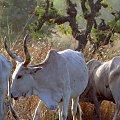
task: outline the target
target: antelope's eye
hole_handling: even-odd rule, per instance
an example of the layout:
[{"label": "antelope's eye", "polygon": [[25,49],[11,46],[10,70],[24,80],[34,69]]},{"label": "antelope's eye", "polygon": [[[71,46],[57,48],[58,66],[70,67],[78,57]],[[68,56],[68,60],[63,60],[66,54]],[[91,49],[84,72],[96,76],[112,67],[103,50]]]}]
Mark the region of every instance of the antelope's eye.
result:
[{"label": "antelope's eye", "polygon": [[20,75],[18,75],[17,78],[18,79],[22,78],[22,76]]}]

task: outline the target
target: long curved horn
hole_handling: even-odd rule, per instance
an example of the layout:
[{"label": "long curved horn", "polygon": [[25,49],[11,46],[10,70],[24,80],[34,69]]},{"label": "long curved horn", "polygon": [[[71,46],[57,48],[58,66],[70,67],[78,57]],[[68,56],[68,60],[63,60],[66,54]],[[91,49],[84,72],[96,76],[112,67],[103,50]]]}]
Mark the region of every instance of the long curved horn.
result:
[{"label": "long curved horn", "polygon": [[19,62],[23,62],[23,60],[18,56],[9,49],[7,45],[6,37],[4,37],[4,43],[5,49],[11,58],[12,58]]},{"label": "long curved horn", "polygon": [[31,57],[26,44],[28,36],[28,33],[24,38],[24,49],[25,57],[25,61],[23,65],[26,67],[30,62],[31,61]]}]

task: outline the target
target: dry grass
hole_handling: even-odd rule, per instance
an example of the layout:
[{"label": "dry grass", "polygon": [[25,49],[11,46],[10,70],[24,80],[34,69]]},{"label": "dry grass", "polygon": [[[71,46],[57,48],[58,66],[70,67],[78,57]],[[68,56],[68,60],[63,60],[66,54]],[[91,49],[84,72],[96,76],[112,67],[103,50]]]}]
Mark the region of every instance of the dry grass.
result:
[{"label": "dry grass", "polygon": [[[76,43],[74,42],[75,43],[71,45],[73,42],[72,38],[68,38],[71,40],[61,41],[60,39],[56,39],[52,41],[43,43],[36,41],[31,41],[28,46],[31,53],[32,59],[31,64],[34,64],[40,62],[44,59],[46,55],[48,50],[52,48],[54,48],[58,50],[62,50],[67,48],[71,48],[73,49]],[[34,112],[35,109],[39,100],[37,97],[32,97],[34,96],[30,97],[29,97],[15,101],[14,106],[15,110],[18,112],[21,119],[22,120],[32,120]],[[110,102],[104,101],[101,106],[102,118],[102,120],[112,120],[112,118],[114,114],[115,106],[114,104]],[[94,120],[93,115],[93,111],[94,107],[92,104],[88,103],[81,103],[82,108],[83,112],[83,120]],[[49,111],[44,105],[40,114],[40,120],[54,120],[55,116],[57,120],[57,118],[55,112],[51,111]],[[119,53],[117,48],[117,50],[113,48],[110,50],[109,51],[110,47],[107,47],[105,52],[104,55],[104,59],[107,60],[112,58],[113,56],[118,55],[120,54],[120,51]],[[22,42],[18,42],[20,43],[16,45],[14,49],[17,54],[23,58],[24,54],[21,47],[22,46]],[[2,41],[0,41],[1,42],[0,51],[2,53],[9,59],[11,59],[4,50]],[[9,111],[8,110],[7,119],[8,120],[14,120],[11,115]],[[15,62],[12,60],[14,67],[15,69]],[[62,37],[61,39],[63,39]],[[64,39],[66,39],[65,37]],[[86,55],[87,57],[87,54]]]}]

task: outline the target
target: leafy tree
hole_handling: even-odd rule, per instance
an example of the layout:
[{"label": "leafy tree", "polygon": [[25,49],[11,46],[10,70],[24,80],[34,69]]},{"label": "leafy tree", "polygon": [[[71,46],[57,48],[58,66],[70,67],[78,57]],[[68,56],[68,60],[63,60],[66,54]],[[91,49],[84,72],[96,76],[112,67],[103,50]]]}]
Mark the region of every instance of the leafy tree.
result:
[{"label": "leafy tree", "polygon": [[64,14],[57,9],[55,7],[54,3],[49,1],[50,0],[46,0],[46,2],[41,1],[39,0],[39,2],[43,2],[41,4],[36,7],[36,12],[37,20],[33,28],[34,32],[41,31],[41,30],[43,31],[44,26],[45,26],[49,23],[54,24],[61,25],[65,23],[68,23],[69,27],[70,25],[71,31],[68,33],[71,33],[74,38],[78,41],[78,48],[77,46],[76,50],[82,50],[84,49],[86,45],[88,40],[88,36],[91,32],[92,28],[98,29],[97,28],[98,26],[95,18],[99,16],[99,11],[103,8],[101,7],[107,8],[108,6],[107,4],[102,1],[104,0],[97,0],[95,3],[94,0],[82,0],[80,1],[82,12],[81,10],[84,19],[86,23],[84,32],[79,29],[78,20],[77,22],[78,12],[76,8],[77,6],[76,2],[72,2],[71,0],[66,0],[66,15],[64,12]]},{"label": "leafy tree", "polygon": [[[102,45],[106,45],[112,41],[111,37],[115,32],[119,33],[120,31],[120,23],[119,10],[117,11],[112,12],[113,18],[111,22],[110,20],[107,24],[104,19],[101,19],[101,22],[98,22],[98,18],[99,20],[101,16],[101,10],[103,10],[108,9],[112,11],[112,7],[107,5],[107,0],[60,0],[62,1],[56,0],[39,0],[35,1],[29,0],[2,0],[4,1],[0,1],[0,34],[3,35],[7,33],[8,35],[15,36],[21,32],[28,21],[29,18],[33,15],[35,15],[31,21],[30,20],[31,24],[29,26],[29,30],[31,31],[33,36],[36,37],[40,38],[44,40],[44,37],[51,37],[51,34],[56,32],[58,30],[66,34],[72,34],[73,38],[78,41],[78,45],[76,49],[77,50],[83,50],[87,44],[88,40],[93,44],[93,55],[98,48]],[[91,36],[93,32],[96,40],[91,40]],[[37,7],[34,9],[35,5]],[[62,8],[61,6],[62,3]],[[83,29],[84,26],[84,31]]]},{"label": "leafy tree", "polygon": [[103,19],[101,19],[101,23],[98,25],[97,29],[93,29],[92,35],[93,33],[94,40],[90,40],[91,44],[92,42],[93,47],[91,53],[92,54],[91,57],[96,53],[97,50],[99,54],[100,53],[99,55],[102,57],[101,50],[99,52],[99,49],[100,47],[108,44],[113,42],[114,38],[113,40],[114,37],[111,36],[114,36],[114,33],[120,33],[120,11],[116,11],[111,13],[113,16],[114,14],[114,20],[113,18],[110,22],[109,21],[107,25]]}]

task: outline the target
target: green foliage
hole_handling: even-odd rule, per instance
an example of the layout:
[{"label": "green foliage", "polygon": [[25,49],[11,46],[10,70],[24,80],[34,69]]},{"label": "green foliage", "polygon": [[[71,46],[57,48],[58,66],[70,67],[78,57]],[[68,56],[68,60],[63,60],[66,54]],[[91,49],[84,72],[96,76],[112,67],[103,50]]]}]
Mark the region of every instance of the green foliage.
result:
[{"label": "green foliage", "polygon": [[30,30],[33,37],[34,38],[36,38],[41,41],[46,41],[47,40],[46,37],[50,38],[51,36],[52,38],[52,34],[53,32],[52,31],[55,25],[51,22],[53,21],[49,22],[48,22],[44,24],[40,30],[35,32],[34,29],[35,31],[36,27],[35,23],[33,23],[29,26],[29,30]]},{"label": "green foliage", "polygon": [[[53,35],[48,31],[53,31],[51,30],[55,29],[59,31],[63,34],[71,34],[72,32],[70,27],[69,24],[65,24],[67,23],[57,26],[59,27],[55,27],[54,21],[52,18],[49,22],[45,22],[42,27],[41,30],[36,33],[36,36],[34,30],[36,28],[36,24],[31,24],[30,29],[31,27],[31,31],[34,33],[34,37],[45,39],[44,38],[45,35],[49,37],[51,36],[49,35]],[[58,1],[59,0],[54,0],[54,4],[52,8],[49,8],[48,13],[49,14],[54,14],[52,15],[56,14],[62,16],[60,15],[65,15],[66,13],[66,5],[64,0]],[[106,38],[110,31],[101,31],[93,29],[92,31],[92,35],[95,41],[92,42],[96,42],[100,40],[101,40],[101,41]],[[41,18],[45,12],[45,10],[46,2],[44,2],[41,0],[39,0],[38,6],[36,7],[37,19],[41,19]],[[85,25],[86,24],[84,18],[83,20],[82,10],[81,12],[78,10],[82,8],[76,7],[79,12],[78,13],[76,18],[77,20],[78,25],[80,29],[84,27]],[[106,8],[108,3],[108,0],[103,0],[102,3],[104,8]],[[86,14],[88,14],[88,12],[91,12],[90,9],[88,1],[86,3],[86,8],[87,6],[88,10]],[[96,18],[101,19],[101,14],[102,14],[101,12],[96,14]],[[112,5],[110,5],[109,8],[110,11],[112,11]],[[73,0],[75,1],[73,2],[78,4],[78,1]],[[118,25],[116,28],[117,29],[119,29]],[[39,36],[38,34],[38,32],[40,34]],[[62,7],[61,5],[62,3]],[[80,1],[79,2],[80,4]]]},{"label": "green foliage", "polygon": [[[1,0],[0,3],[0,35],[2,35],[2,36],[6,34],[11,35],[9,36],[13,37],[19,34],[23,29],[28,20],[35,10],[36,12],[37,17],[34,17],[29,25],[26,29],[29,29],[31,32],[34,38],[43,39],[47,37],[51,37],[53,30],[56,31],[58,30],[59,31],[63,34],[71,34],[72,32],[70,27],[69,24],[59,25],[57,28],[55,24],[54,25],[54,20],[52,19],[44,23],[42,27],[38,32],[34,32],[34,30],[37,26],[36,27],[37,20],[41,19],[45,12],[46,1],[42,0],[38,0],[36,5],[35,1],[31,0]],[[66,15],[66,1],[64,0],[53,0],[53,6],[52,6],[49,8],[48,13],[54,15],[56,14],[61,16],[62,15]],[[80,4],[81,0],[72,0],[72,2],[76,3],[77,6],[76,6],[78,13],[76,18],[77,20],[78,25],[80,29],[84,29],[86,24],[84,19],[83,14],[80,7],[81,7]],[[120,21],[118,21],[115,23],[116,21],[112,19],[110,19],[107,21],[112,30],[115,24],[116,24],[115,28],[115,32],[120,33]],[[119,0],[112,1],[108,0],[103,0],[102,3],[104,4],[104,8],[106,4],[109,3],[109,8],[108,6],[110,12],[113,11],[115,5],[118,5],[115,3],[119,3]],[[108,35],[109,31],[103,32],[93,29],[92,31],[92,35],[96,40],[100,39],[101,35]],[[96,18],[99,19],[101,19],[101,14],[105,13],[104,12],[104,11],[100,13],[98,13],[96,14]],[[87,1],[86,5],[88,9],[87,13],[88,15],[88,12],[91,12],[90,9],[88,2],[88,0]],[[113,5],[114,3],[114,7]],[[108,14],[107,16],[109,16]]]},{"label": "green foliage", "polygon": [[[104,31],[96,29],[92,29],[91,35],[93,39],[92,40],[93,43],[97,43],[99,46],[99,47],[104,45],[105,40],[111,32],[111,30],[106,30]],[[111,36],[110,41],[110,42],[114,41],[116,37],[115,36]]]},{"label": "green foliage", "polygon": [[45,7],[43,7],[37,6],[35,9],[35,11],[37,15],[37,19],[40,19],[42,15],[43,15],[45,11]]},{"label": "green foliage", "polygon": [[10,36],[15,36],[20,32],[21,32],[27,21],[29,17],[34,10],[35,2],[32,0],[4,0],[0,2],[0,35],[3,35],[7,33]]},{"label": "green foliage", "polygon": [[91,41],[95,43],[101,41],[102,43],[102,40],[105,40],[101,38],[105,38],[106,36],[107,30],[106,32],[104,31],[103,31],[96,29],[92,29],[91,36],[93,37],[93,41]]},{"label": "green foliage", "polygon": [[113,20],[109,22],[108,23],[112,30],[113,27],[116,33],[120,33],[120,20],[116,22],[117,21]]},{"label": "green foliage", "polygon": [[65,25],[61,24],[63,25],[59,25],[58,28],[59,31],[64,34],[71,34],[72,32],[71,27],[68,25],[67,24]]},{"label": "green foliage", "polygon": [[100,3],[107,5],[108,4],[108,0],[102,0],[102,2]]},{"label": "green foliage", "polygon": [[114,19],[108,22],[108,24],[111,28],[112,30],[113,28],[116,33],[120,33],[120,10],[116,11],[113,11],[112,14],[114,17]]},{"label": "green foliage", "polygon": [[[53,32],[51,31],[53,30],[55,26],[54,21],[55,20],[51,19],[50,20],[45,22],[42,26],[40,30],[35,32],[34,31],[37,27],[36,20],[29,26],[30,28],[31,34],[32,32],[33,37],[41,40],[47,37],[51,37],[51,36]],[[46,6],[46,2],[44,2],[40,0],[39,1],[39,2],[36,8],[35,7],[35,12],[37,16],[37,20],[41,20],[42,22],[42,17],[45,13]],[[48,9],[48,14],[53,15],[57,13],[57,14],[61,14],[61,13],[58,9],[58,11],[54,8],[51,6],[50,9]],[[51,3],[49,4],[51,5]]]}]

